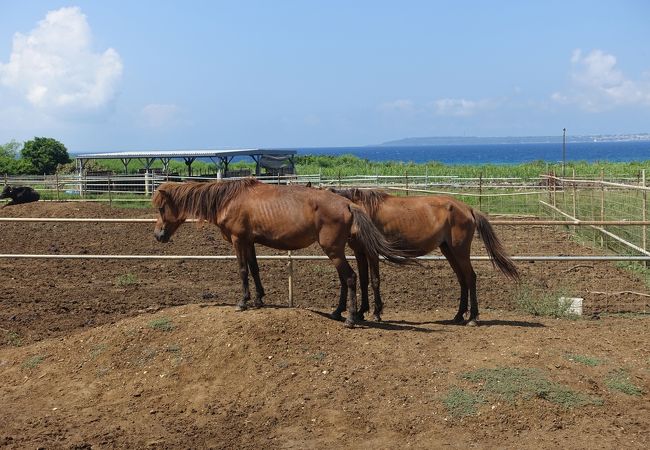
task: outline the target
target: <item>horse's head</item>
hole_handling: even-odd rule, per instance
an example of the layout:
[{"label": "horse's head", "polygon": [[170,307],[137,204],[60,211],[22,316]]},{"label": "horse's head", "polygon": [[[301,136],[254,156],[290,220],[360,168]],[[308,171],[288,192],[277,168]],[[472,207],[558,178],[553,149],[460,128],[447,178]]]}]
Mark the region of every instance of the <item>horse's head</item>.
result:
[{"label": "horse's head", "polygon": [[355,189],[345,189],[329,188],[328,190],[340,196],[347,198],[348,200],[355,201],[355,197],[354,193]]},{"label": "horse's head", "polygon": [[0,199],[9,198],[10,198],[13,192],[13,188],[11,186],[7,185],[6,185],[3,190],[1,194],[0,192]]},{"label": "horse's head", "polygon": [[185,220],[184,216],[179,214],[178,208],[169,192],[160,187],[154,194],[152,200],[152,204],[158,208],[159,214],[155,227],[154,232],[155,237],[158,242],[167,243],[178,228]]}]

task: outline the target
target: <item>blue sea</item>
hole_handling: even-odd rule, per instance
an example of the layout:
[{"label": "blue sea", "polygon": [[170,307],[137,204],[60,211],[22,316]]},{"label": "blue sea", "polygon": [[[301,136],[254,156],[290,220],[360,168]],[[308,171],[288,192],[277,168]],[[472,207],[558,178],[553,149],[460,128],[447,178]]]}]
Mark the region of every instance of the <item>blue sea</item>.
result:
[{"label": "blue sea", "polygon": [[[563,161],[562,143],[525,143],[521,144],[476,144],[464,145],[460,144],[446,145],[341,147],[327,148],[297,148],[299,155],[313,154],[332,155],[352,154],[361,158],[376,161],[411,161],[419,163],[430,161],[436,161],[448,164],[519,163],[540,160],[553,163]],[[650,160],[650,141],[625,141],[621,142],[582,142],[566,144],[566,161],[614,161],[621,162]]]}]

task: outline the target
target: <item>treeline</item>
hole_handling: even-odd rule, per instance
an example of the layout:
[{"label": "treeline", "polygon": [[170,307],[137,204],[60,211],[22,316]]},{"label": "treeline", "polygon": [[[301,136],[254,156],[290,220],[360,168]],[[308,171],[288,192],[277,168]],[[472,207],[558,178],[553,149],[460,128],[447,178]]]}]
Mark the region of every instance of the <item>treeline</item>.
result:
[{"label": "treeline", "polygon": [[[549,173],[572,175],[574,171],[579,176],[598,177],[602,172],[606,176],[640,177],[643,169],[650,169],[650,160],[629,162],[600,162],[568,161],[564,169],[560,163],[550,163],[542,160],[516,164],[446,164],[435,161],[420,163],[400,161],[372,161],[349,154],[341,155],[316,155],[308,154],[295,156],[296,172],[302,175],[321,175],[328,178],[361,175],[400,176],[454,176],[474,178],[483,177],[515,177],[530,178]],[[69,157],[66,146],[52,138],[37,137],[23,144],[13,141],[0,146],[0,174],[44,174],[73,172],[75,168]],[[88,162],[86,166],[87,170],[106,170],[122,174],[123,166],[119,160],[98,160]],[[195,174],[216,173],[216,168],[213,163],[195,161],[193,168]],[[230,169],[242,169],[247,168],[254,172],[255,163],[243,160],[231,164]],[[182,174],[187,174],[185,164],[180,161],[170,161],[170,171]],[[130,172],[136,172],[144,167],[140,161],[134,159],[129,166]],[[158,160],[152,167],[162,169],[162,163]],[[650,178],[650,170],[646,177]]]},{"label": "treeline", "polygon": [[53,174],[64,165],[72,163],[66,147],[60,142],[51,138],[39,137],[35,137],[34,139],[21,143],[14,140],[0,146],[0,173],[7,174]]}]

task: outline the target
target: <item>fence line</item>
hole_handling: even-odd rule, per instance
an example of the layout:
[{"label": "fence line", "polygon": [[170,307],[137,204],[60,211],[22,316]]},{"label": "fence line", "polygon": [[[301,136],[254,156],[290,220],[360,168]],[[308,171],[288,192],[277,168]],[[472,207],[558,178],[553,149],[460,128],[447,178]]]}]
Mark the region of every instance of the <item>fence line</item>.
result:
[{"label": "fence line", "polygon": [[[104,255],[98,254],[0,254],[0,259],[58,259],[65,260],[78,259],[101,260],[219,260],[236,260],[236,255],[122,255],[108,254]],[[509,257],[515,261],[545,261],[549,262],[566,261],[650,261],[650,254],[643,256],[615,255],[574,255],[570,256],[562,255],[515,255]],[[257,255],[257,260],[305,261],[330,261],[326,255],[292,255]],[[440,256],[428,255],[414,258],[423,261],[446,261],[446,257]],[[476,255],[469,258],[474,261],[492,261],[488,255]],[[354,256],[346,254],[346,260],[355,260]]]},{"label": "fence line", "polygon": [[[582,220],[573,218],[567,215],[572,220],[516,220],[490,219],[491,225],[524,226],[631,226],[645,226],[650,225],[650,220],[618,220],[620,221]],[[51,222],[76,223],[154,223],[158,220],[154,218],[66,218],[41,217],[0,217],[0,222],[27,223],[46,223]],[[188,219],[184,222],[191,223],[201,222],[197,219]],[[551,208],[555,207],[544,202],[541,203]]]}]

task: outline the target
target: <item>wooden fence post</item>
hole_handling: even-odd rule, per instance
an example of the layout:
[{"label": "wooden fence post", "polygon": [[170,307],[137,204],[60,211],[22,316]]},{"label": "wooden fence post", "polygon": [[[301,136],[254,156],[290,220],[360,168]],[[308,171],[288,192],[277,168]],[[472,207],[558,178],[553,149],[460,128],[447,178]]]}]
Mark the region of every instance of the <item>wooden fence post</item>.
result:
[{"label": "wooden fence post", "polygon": [[[605,202],[604,179],[604,168],[601,168],[600,181],[601,179],[601,197],[600,220],[604,222],[605,212]],[[605,246],[604,245],[604,237],[602,233],[601,232],[600,241],[601,247]]]},{"label": "wooden fence post", "polygon": [[288,261],[287,265],[288,271],[288,288],[289,306],[292,307],[294,306],[293,295],[293,262],[291,256],[291,251],[288,251]]},{"label": "wooden fence post", "polygon": [[479,210],[482,210],[482,181],[483,175],[482,170],[479,174]]},{"label": "wooden fence post", "polygon": [[57,201],[60,201],[60,197],[59,182],[59,178],[58,173],[59,172],[55,173],[56,192],[56,195]]},{"label": "wooden fence post", "polygon": [[[578,218],[577,213],[577,184],[575,181],[576,177],[575,166],[572,170],[573,188],[573,217]],[[576,226],[573,226],[573,233],[575,234],[577,230]]]},{"label": "wooden fence post", "polygon": [[409,184],[408,175],[408,171],[406,171],[404,172],[405,180],[405,184],[406,196],[409,196]]},{"label": "wooden fence post", "polygon": [[108,185],[109,203],[109,207],[112,208],[112,181],[110,175],[108,178]]},{"label": "wooden fence post", "polygon": [[[641,220],[645,221],[647,216],[648,208],[648,194],[645,189],[643,189],[642,193],[643,197],[643,205],[641,209],[642,216]],[[641,228],[641,243],[644,250],[648,250],[647,244],[647,240],[648,226],[644,224]],[[645,169],[641,169],[641,186],[644,188],[646,187],[645,182]],[[648,268],[648,261],[644,261],[644,265]],[[645,313],[645,307],[644,310]]]}]

